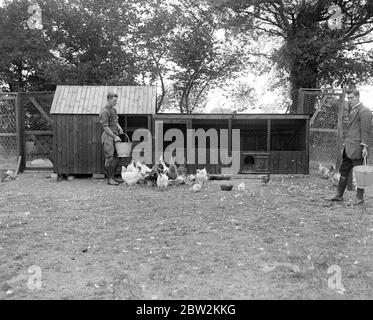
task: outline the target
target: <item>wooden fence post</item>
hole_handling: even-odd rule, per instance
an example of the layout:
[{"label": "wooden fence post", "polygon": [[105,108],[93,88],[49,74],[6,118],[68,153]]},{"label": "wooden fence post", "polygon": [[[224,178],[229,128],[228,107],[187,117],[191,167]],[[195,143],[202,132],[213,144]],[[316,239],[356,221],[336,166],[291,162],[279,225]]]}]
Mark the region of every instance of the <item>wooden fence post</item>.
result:
[{"label": "wooden fence post", "polygon": [[26,161],[25,160],[25,142],[24,138],[25,126],[25,120],[24,99],[24,93],[20,92],[18,92],[16,97],[16,101],[15,105],[16,113],[17,140],[18,156],[22,158],[21,159],[19,168],[19,172],[22,173],[24,170]]}]

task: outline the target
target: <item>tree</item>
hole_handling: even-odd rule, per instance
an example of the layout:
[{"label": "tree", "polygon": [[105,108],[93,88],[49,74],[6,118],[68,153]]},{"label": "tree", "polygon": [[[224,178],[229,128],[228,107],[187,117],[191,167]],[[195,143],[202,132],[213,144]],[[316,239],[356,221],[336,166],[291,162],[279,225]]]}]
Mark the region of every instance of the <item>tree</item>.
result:
[{"label": "tree", "polygon": [[[355,0],[275,0],[271,1],[243,0],[238,2],[221,2],[217,7],[220,11],[227,12],[235,17],[229,23],[231,27],[238,27],[243,31],[252,30],[251,33],[264,34],[283,39],[283,47],[274,54],[273,59],[279,67],[287,70],[292,89],[293,103],[289,112],[296,112],[297,92],[300,87],[315,88],[328,84],[343,85],[349,82],[355,82],[367,79],[372,75],[372,54],[359,49],[359,45],[373,41],[366,38],[373,30],[373,1]],[[337,4],[341,10],[343,17],[340,29],[329,28],[328,21],[332,16],[329,10],[333,4]]]},{"label": "tree", "polygon": [[27,25],[29,2],[25,0],[9,2],[5,7],[0,8],[0,69],[0,80],[8,85],[11,91],[43,90],[45,88],[42,73],[42,64],[52,60],[53,57],[49,50],[51,46],[51,41],[45,36],[45,32],[36,29],[30,30]]}]

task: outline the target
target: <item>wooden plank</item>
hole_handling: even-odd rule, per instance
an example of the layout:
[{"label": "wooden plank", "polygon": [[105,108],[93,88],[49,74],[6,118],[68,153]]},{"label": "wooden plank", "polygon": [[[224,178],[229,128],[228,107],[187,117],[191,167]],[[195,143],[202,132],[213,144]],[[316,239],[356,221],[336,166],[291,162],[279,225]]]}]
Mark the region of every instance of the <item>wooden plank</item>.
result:
[{"label": "wooden plank", "polygon": [[19,155],[16,168],[15,173],[15,175],[18,175],[20,173],[21,165],[22,157],[20,156]]},{"label": "wooden plank", "polygon": [[90,140],[89,147],[89,153],[92,160],[91,159],[92,165],[92,169],[93,173],[100,173],[102,172],[98,172],[97,163],[97,158],[95,150],[95,145],[96,137],[94,136],[95,134],[95,129],[94,131],[95,125],[93,116],[90,116],[89,119],[88,124],[89,122],[89,131],[88,129],[89,135],[89,142]]},{"label": "wooden plank", "polygon": [[310,128],[310,131],[315,132],[319,132],[334,133],[338,133],[338,129],[330,129],[314,128]]},{"label": "wooden plank", "polygon": [[22,173],[24,170],[26,166],[25,142],[25,104],[24,106],[25,98],[25,94],[23,93],[18,93],[17,95],[16,106],[16,119],[17,133],[18,137],[17,138],[18,156],[21,156],[20,172]]},{"label": "wooden plank", "polygon": [[47,131],[39,130],[26,130],[25,133],[27,135],[53,135],[54,133],[54,131],[52,130],[45,130]]},{"label": "wooden plank", "polygon": [[[20,141],[19,138],[19,133],[17,132],[15,133],[0,133],[0,137],[17,137],[17,146],[19,141]],[[19,146],[18,145],[17,149],[20,150]],[[17,127],[18,129],[18,126]]]},{"label": "wooden plank", "polygon": [[16,100],[16,95],[8,97],[4,96],[2,96],[4,97],[0,96],[0,101],[3,101]]},{"label": "wooden plank", "polygon": [[232,154],[232,118],[228,119],[228,155],[231,156]]},{"label": "wooden plank", "polygon": [[61,170],[63,162],[62,159],[62,123],[61,119],[63,116],[58,114],[54,116],[57,124],[57,127],[55,124],[55,134],[54,139],[56,142],[55,165],[55,173],[62,173],[62,170]]},{"label": "wooden plank", "polygon": [[267,122],[267,152],[270,152],[271,150],[271,119],[268,119]]},{"label": "wooden plank", "polygon": [[[229,119],[233,116],[229,114],[215,114],[211,113],[207,114],[175,114],[169,113],[171,114],[156,114],[152,116],[156,120],[162,120],[175,119],[180,120],[193,119],[208,120],[206,119],[221,120],[225,120]],[[279,120],[302,119],[310,119],[310,115],[280,114],[236,114],[235,117],[236,120],[265,120],[272,119]]]},{"label": "wooden plank", "polygon": [[35,98],[36,97],[29,97],[29,99],[38,111],[40,112],[44,119],[46,119],[49,123],[53,125],[53,120],[49,115],[38,103]]},{"label": "wooden plank", "polygon": [[86,143],[86,134],[84,130],[84,116],[86,116],[82,114],[82,115],[77,116],[77,129],[76,129],[78,133],[77,146],[77,153],[78,173],[82,173],[80,174],[86,173],[86,169],[84,155],[84,146]]},{"label": "wooden plank", "polygon": [[[53,127],[53,147],[52,152],[53,152],[52,156],[53,168],[53,173],[56,173],[56,165],[57,151],[56,130],[57,126],[55,124]],[[55,115],[52,115],[53,121],[55,123],[57,122],[56,117]]]},{"label": "wooden plank", "polygon": [[60,97],[61,91],[61,87],[59,86],[57,86],[52,103],[50,113],[56,113],[54,112],[59,111],[58,109],[58,105]]},{"label": "wooden plank", "polygon": [[[306,125],[305,132],[306,133],[305,138],[305,148],[306,152],[305,157],[307,164],[302,166],[303,168],[303,172],[301,173],[308,174],[309,172],[309,166],[310,148],[310,122],[307,118],[305,125]],[[303,158],[302,160],[304,160]]]},{"label": "wooden plank", "polygon": [[74,129],[74,119],[75,115],[69,115],[68,120],[68,146],[67,144],[68,150],[68,174],[71,174],[75,172],[74,153],[74,145],[77,137],[75,136]]},{"label": "wooden plank", "polygon": [[61,136],[62,146],[62,156],[63,166],[62,164],[63,172],[61,173],[65,174],[68,174],[68,151],[69,153],[68,146],[68,121],[69,115],[63,115],[61,120],[62,122],[62,132]]},{"label": "wooden plank", "polygon": [[81,166],[78,157],[78,144],[81,139],[81,134],[78,129],[78,117],[82,116],[80,115],[74,115],[73,120],[73,133],[74,139],[73,146],[74,164],[74,168],[73,173],[78,174],[82,172],[80,172]]}]

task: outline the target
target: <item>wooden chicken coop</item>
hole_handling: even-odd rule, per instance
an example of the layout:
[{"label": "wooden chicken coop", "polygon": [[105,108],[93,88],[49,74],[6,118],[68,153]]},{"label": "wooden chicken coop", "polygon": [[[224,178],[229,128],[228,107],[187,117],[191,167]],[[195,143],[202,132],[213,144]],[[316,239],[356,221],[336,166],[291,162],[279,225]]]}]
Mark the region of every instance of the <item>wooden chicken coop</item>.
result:
[{"label": "wooden chicken coop", "polygon": [[101,109],[106,105],[107,93],[111,91],[118,94],[118,103],[116,107],[119,118],[119,123],[132,140],[133,131],[140,128],[151,130],[152,116],[155,112],[156,98],[156,88],[149,86],[57,86],[50,113],[53,118],[54,150],[54,173],[67,175],[72,174],[104,174],[104,162],[101,141],[102,130],[98,116]]},{"label": "wooden chicken coop", "polygon": [[[184,154],[188,155],[187,140],[187,129],[202,130],[206,132],[210,129],[227,132],[227,143],[224,147],[230,157],[239,139],[239,150],[235,154],[239,159],[239,172],[234,173],[247,174],[260,173],[283,174],[309,174],[309,115],[263,114],[156,114],[156,87],[145,86],[57,86],[50,113],[53,118],[54,152],[54,173],[67,175],[72,174],[104,174],[104,163],[101,142],[102,129],[100,125],[98,115],[101,109],[105,106],[107,93],[111,91],[118,93],[118,103],[116,107],[119,117],[119,123],[132,140],[132,134],[137,129],[148,129],[152,134],[152,163],[146,164],[154,164],[159,156],[157,152],[155,134],[156,128],[162,127],[162,132],[166,133],[169,129],[178,129],[184,136]],[[211,139],[206,136],[205,144],[199,146],[199,137],[195,139],[195,158],[186,162],[187,171],[194,174],[197,169],[206,168],[210,174],[220,174],[229,173],[229,165],[219,159],[212,161],[210,156],[214,151],[219,152],[223,145],[219,132],[219,143],[211,145]],[[206,152],[205,162],[200,161],[198,153],[202,148]],[[174,141],[162,141],[162,153]],[[122,158],[122,164],[127,164],[130,158]],[[232,134],[239,129],[239,137]],[[135,147],[137,142],[132,141]]]},{"label": "wooden chicken coop", "polygon": [[[228,150],[229,154],[234,151],[235,139],[232,134],[234,129],[239,129],[239,170],[239,174],[258,174],[262,173],[281,174],[309,174],[309,127],[310,115],[269,114],[192,114],[188,115],[172,114],[157,114],[152,116],[153,120],[152,128],[156,128],[157,121],[162,124],[164,132],[173,128],[181,130],[186,137],[187,129],[204,129],[207,133],[208,129],[228,130]],[[193,173],[197,170],[205,167],[210,174],[220,174],[229,173],[228,167],[232,165],[226,165],[221,162],[213,163],[210,159],[212,148],[209,137],[206,141],[206,164],[199,162],[197,152],[195,154],[194,164],[187,164],[188,171]],[[173,142],[163,142],[164,149]],[[198,147],[198,137],[194,146]],[[185,149],[185,155],[189,151]],[[221,140],[218,145],[221,146]]]}]

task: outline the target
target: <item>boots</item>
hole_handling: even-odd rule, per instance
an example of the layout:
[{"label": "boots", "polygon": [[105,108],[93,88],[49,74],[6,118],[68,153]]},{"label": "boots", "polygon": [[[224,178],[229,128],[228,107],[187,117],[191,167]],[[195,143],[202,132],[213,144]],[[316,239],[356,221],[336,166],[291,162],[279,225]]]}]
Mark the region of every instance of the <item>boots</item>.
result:
[{"label": "boots", "polygon": [[364,203],[364,189],[358,188],[357,189],[356,197],[353,203],[354,206]]},{"label": "boots", "polygon": [[106,168],[107,180],[107,184],[112,185],[118,185],[119,183],[114,180],[114,177],[112,169],[113,166],[111,165],[112,166],[107,166]]},{"label": "boots", "polygon": [[348,177],[342,176],[340,176],[340,179],[337,188],[337,193],[334,197],[330,198],[325,198],[325,200],[330,201],[342,201],[343,199],[343,195],[345,190],[347,186],[348,181]]},{"label": "boots", "polygon": [[123,183],[124,183],[124,181],[121,177],[117,178],[115,177],[117,170],[120,159],[118,158],[114,158],[114,160],[113,160],[111,168],[112,168],[112,176],[115,182],[116,181],[118,184]]}]

